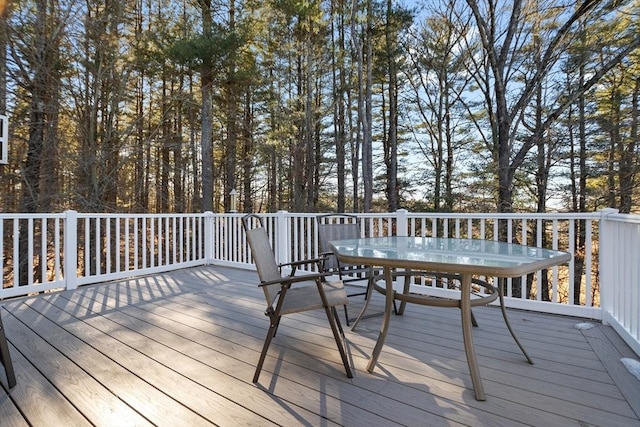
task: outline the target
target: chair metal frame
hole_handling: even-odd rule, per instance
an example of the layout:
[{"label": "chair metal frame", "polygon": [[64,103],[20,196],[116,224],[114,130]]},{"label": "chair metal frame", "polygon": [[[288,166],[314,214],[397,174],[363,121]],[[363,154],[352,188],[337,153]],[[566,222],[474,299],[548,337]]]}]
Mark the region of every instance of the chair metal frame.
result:
[{"label": "chair metal frame", "polygon": [[[380,273],[371,266],[357,266],[341,263],[334,255],[329,245],[329,240],[358,239],[362,236],[359,218],[354,215],[343,213],[331,213],[317,216],[318,241],[319,255],[325,258],[320,271],[337,275],[346,286],[352,285],[356,282],[367,282],[366,288],[362,291],[347,293],[348,297],[365,296],[365,303],[357,317],[353,321],[352,329],[354,331],[361,319],[382,315],[382,312],[364,316],[371,299],[375,281]],[[344,309],[347,327],[353,319],[349,319],[347,305]],[[394,300],[394,312],[397,312],[396,307]]]},{"label": "chair metal frame", "polygon": [[[255,214],[244,215],[242,222],[252,254],[260,280],[259,286],[263,289],[267,304],[265,314],[269,319],[270,323],[253,379],[254,384],[258,381],[269,347],[279,327],[282,316],[289,314],[324,308],[348,378],[353,376],[346,349],[344,332],[335,307],[339,305],[344,305],[348,303],[347,295],[342,282],[328,282],[324,279],[331,275],[320,273],[296,275],[298,267],[307,264],[317,264],[322,262],[322,258],[310,259],[289,263],[277,264],[273,250],[261,218]],[[291,274],[283,276],[282,271],[287,268],[291,269]]]}]

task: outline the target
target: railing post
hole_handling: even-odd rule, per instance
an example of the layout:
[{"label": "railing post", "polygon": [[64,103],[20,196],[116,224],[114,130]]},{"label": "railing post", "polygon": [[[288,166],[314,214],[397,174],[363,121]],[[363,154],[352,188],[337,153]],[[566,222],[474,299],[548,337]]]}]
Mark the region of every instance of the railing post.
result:
[{"label": "railing post", "polygon": [[607,219],[609,215],[618,213],[618,209],[607,208],[600,211],[599,231],[598,235],[599,247],[598,265],[599,269],[600,297],[600,305],[602,312],[602,323],[608,326],[610,314],[614,309],[614,300],[616,281],[614,268],[613,268],[615,256],[615,228],[612,222]]},{"label": "railing post", "polygon": [[64,280],[66,285],[66,289],[70,290],[77,289],[78,283],[78,274],[77,276],[78,260],[77,221],[78,215],[76,211],[72,210],[65,211],[64,232]]},{"label": "railing post", "polygon": [[214,224],[214,217],[213,212],[207,210],[204,214],[204,261],[206,265],[211,264],[213,261],[214,255],[213,251],[215,246],[214,239],[215,241]]},{"label": "railing post", "polygon": [[408,229],[408,219],[407,215],[409,211],[405,209],[398,209],[396,212],[397,217],[396,218],[396,236],[409,236]]},{"label": "railing post", "polygon": [[284,210],[278,210],[276,219],[275,242],[276,246],[275,251],[278,263],[286,263],[290,262],[290,245],[287,218],[288,211]]}]

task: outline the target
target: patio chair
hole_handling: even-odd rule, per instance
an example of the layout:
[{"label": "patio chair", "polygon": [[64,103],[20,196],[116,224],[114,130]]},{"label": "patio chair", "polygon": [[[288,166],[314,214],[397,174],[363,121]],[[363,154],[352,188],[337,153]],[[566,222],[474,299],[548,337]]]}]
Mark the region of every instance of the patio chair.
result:
[{"label": "patio chair", "polygon": [[[360,225],[357,216],[346,214],[324,214],[316,217],[318,225],[318,238],[319,254],[323,259],[321,272],[330,273],[339,277],[346,287],[350,287],[353,291],[346,293],[348,297],[365,296],[365,303],[359,315],[354,319],[350,319],[346,304],[344,308],[347,327],[353,320],[352,330],[354,330],[361,319],[382,314],[378,313],[368,316],[364,316],[371,298],[376,272],[372,266],[341,264],[332,252],[329,242],[337,240],[361,239]],[[365,281],[367,286],[361,286]],[[394,300],[394,313],[396,309]]]},{"label": "patio chair", "polygon": [[[257,382],[271,342],[276,333],[280,323],[281,317],[286,315],[324,308],[348,378],[353,377],[345,349],[344,340],[344,332],[340,323],[335,307],[348,304],[348,299],[343,285],[341,281],[331,282],[325,281],[327,275],[322,273],[296,275],[298,268],[302,265],[319,262],[319,258],[278,265],[266,231],[262,223],[261,218],[254,214],[250,214],[243,217],[243,224],[252,255],[266,300],[267,304],[265,315],[269,317],[270,324],[253,378],[253,383]],[[290,274],[283,276],[284,268],[291,268]]]},{"label": "patio chair", "polygon": [[1,315],[0,316],[0,362],[4,367],[6,375],[9,389],[13,388],[16,384],[16,380],[10,355],[4,327],[3,327]]}]

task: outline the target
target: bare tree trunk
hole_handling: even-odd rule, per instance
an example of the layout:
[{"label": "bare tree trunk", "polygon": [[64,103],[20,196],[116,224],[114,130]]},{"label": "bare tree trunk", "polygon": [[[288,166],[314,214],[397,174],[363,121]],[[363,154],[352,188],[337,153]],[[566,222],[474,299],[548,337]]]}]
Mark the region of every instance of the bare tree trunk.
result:
[{"label": "bare tree trunk", "polygon": [[[213,76],[214,70],[212,64],[208,61],[204,61],[201,70],[201,86],[202,102],[201,125],[202,177],[202,207],[203,211],[213,211],[213,195],[214,175],[213,171],[214,167],[213,162],[213,91]],[[203,31],[206,38],[210,38],[212,30],[212,19],[211,0],[199,0],[202,12]]]},{"label": "bare tree trunk", "polygon": [[[192,175],[191,179],[192,185],[192,189],[191,208],[188,210],[191,212],[195,211],[203,206],[202,197],[202,181],[199,167],[202,162],[201,158],[198,154],[196,121],[196,108],[189,102],[188,115],[190,125],[189,134],[189,143]],[[190,72],[189,77],[189,97],[192,99],[194,95],[194,81],[193,76]]]},{"label": "bare tree trunk", "polygon": [[454,189],[453,187],[455,155],[454,144],[455,139],[451,121],[452,109],[450,94],[450,82],[448,76],[445,80],[445,99],[443,100],[444,108],[444,130],[446,154],[444,158],[444,207],[446,212],[453,212],[454,208]]},{"label": "bare tree trunk", "polygon": [[[231,191],[235,190],[236,182],[235,183],[238,136],[238,128],[237,124],[238,112],[238,86],[236,72],[236,64],[235,57],[232,53],[227,69],[227,74],[225,87],[226,101],[226,112],[227,118],[226,122],[227,134],[224,161],[225,166],[224,187],[224,210],[229,212],[230,206],[230,195]],[[235,32],[235,0],[229,1],[229,33]]]},{"label": "bare tree trunk", "polygon": [[[338,2],[338,8],[332,0],[332,29],[331,33],[333,50],[332,57],[332,76],[333,92],[335,96],[333,107],[333,114],[335,125],[335,133],[334,137],[336,154],[337,180],[337,212],[345,212],[346,206],[346,188],[345,184],[346,178],[346,133],[345,129],[346,123],[345,111],[346,83],[345,73],[346,73],[344,57],[346,48],[345,43],[345,38],[344,5],[342,1]],[[335,40],[335,32],[338,31],[338,41]]]},{"label": "bare tree trunk", "polygon": [[388,208],[390,212],[395,212],[399,206],[399,192],[397,174],[397,157],[398,143],[397,136],[398,124],[397,109],[398,101],[397,78],[397,69],[395,57],[395,47],[396,45],[395,36],[392,30],[392,19],[393,5],[391,0],[387,0],[387,21],[385,31],[385,35],[387,55],[387,67],[389,76],[388,93],[389,113],[387,142],[385,152],[385,159],[387,175],[387,194]]},{"label": "bare tree trunk", "polygon": [[243,188],[242,192],[243,198],[243,211],[247,213],[252,212],[253,203],[252,190],[252,155],[254,151],[253,130],[252,96],[252,88],[247,88],[245,95],[245,101],[243,127],[242,161],[243,175]]},{"label": "bare tree trunk", "polygon": [[363,212],[371,212],[373,205],[373,164],[372,141],[372,85],[373,80],[372,76],[373,64],[373,9],[372,0],[367,0],[366,5],[366,26],[364,46],[365,52],[366,79],[364,86],[364,113],[362,119],[362,172],[364,188],[363,203]]},{"label": "bare tree trunk", "polygon": [[160,150],[159,163],[159,168],[158,172],[160,185],[156,192],[157,202],[156,212],[169,212],[169,187],[170,165],[170,147],[172,142],[171,115],[172,114],[169,92],[167,87],[169,78],[166,65],[163,65],[162,80],[162,98],[161,103],[162,115],[161,134],[159,152]]},{"label": "bare tree trunk", "polygon": [[612,88],[611,98],[610,100],[611,104],[609,113],[611,116],[608,124],[609,142],[607,157],[607,206],[613,208],[617,207],[616,198],[617,193],[616,180],[617,147],[620,139],[619,125],[620,115],[620,102],[619,95],[617,92],[617,88]]},{"label": "bare tree trunk", "polygon": [[322,122],[317,112],[321,110],[322,106],[322,97],[321,78],[320,76],[316,76],[314,112],[314,139],[313,156],[312,194],[309,207],[311,211],[317,211],[317,209],[321,187],[321,165],[323,161],[321,144]]},{"label": "bare tree trunk", "polygon": [[314,118],[315,118],[314,109],[313,83],[315,67],[313,56],[312,29],[313,24],[311,18],[307,18],[309,28],[306,36],[305,47],[305,65],[303,75],[305,98],[305,112],[303,162],[303,166],[304,173],[302,183],[302,191],[300,195],[304,200],[300,202],[304,212],[308,212],[312,210],[313,196],[314,158],[314,132],[316,128]]},{"label": "bare tree trunk", "polygon": [[[173,134],[172,141],[174,180],[174,211],[180,213],[185,212],[185,199],[184,195],[185,181],[185,167],[182,149],[183,143],[182,134],[183,136],[183,123],[185,119],[184,114],[184,103],[181,96],[176,103],[174,118],[172,125]],[[184,90],[184,74],[180,73],[178,90],[182,93]]]},{"label": "bare tree trunk", "polygon": [[[371,0],[367,0],[366,4],[367,24],[363,35],[358,37],[357,25],[358,5],[357,0],[352,0],[352,6],[351,26],[352,34],[351,39],[355,53],[355,61],[357,65],[357,70],[358,120],[356,138],[360,143],[356,142],[352,157],[352,173],[357,174],[358,166],[356,162],[358,149],[361,145],[362,151],[361,163],[362,167],[362,176],[364,187],[363,212],[370,212],[372,205],[372,154],[370,117],[371,119],[371,67],[370,63],[372,50],[371,43],[371,6]],[[354,206],[357,200],[357,178],[354,178]]]},{"label": "bare tree trunk", "polygon": [[630,213],[632,208],[633,192],[636,186],[636,176],[638,172],[639,165],[636,159],[637,144],[638,142],[639,110],[640,78],[636,77],[633,82],[632,95],[632,99],[630,109],[631,121],[628,141],[626,144],[621,139],[619,154],[620,158],[619,177],[618,179],[620,187],[620,200],[619,211],[623,213]]}]

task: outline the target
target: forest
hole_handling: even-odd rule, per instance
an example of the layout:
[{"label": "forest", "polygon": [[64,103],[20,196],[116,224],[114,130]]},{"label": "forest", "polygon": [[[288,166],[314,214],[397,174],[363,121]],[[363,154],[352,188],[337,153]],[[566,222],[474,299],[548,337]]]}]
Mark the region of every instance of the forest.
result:
[{"label": "forest", "polygon": [[639,168],[640,74],[640,0],[226,0],[86,0],[0,0],[3,6],[0,27],[0,113],[9,116],[8,162],[0,166],[0,212],[59,212],[70,208],[83,212],[223,212],[231,209],[230,193],[237,192],[240,211],[361,212],[408,210],[447,212],[588,212],[611,206],[623,212],[640,212]]}]

